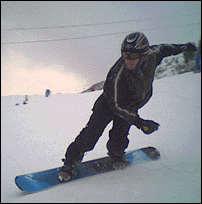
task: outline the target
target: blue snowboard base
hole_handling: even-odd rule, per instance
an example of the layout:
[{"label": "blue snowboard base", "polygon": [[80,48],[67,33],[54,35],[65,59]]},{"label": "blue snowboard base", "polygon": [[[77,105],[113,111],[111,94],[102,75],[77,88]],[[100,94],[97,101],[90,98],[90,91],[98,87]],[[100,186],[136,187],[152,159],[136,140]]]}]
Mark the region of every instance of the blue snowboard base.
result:
[{"label": "blue snowboard base", "polygon": [[[40,191],[54,186],[63,183],[65,183],[60,181],[58,177],[58,173],[61,167],[56,167],[58,168],[53,168],[51,169],[38,172],[21,175],[15,177],[15,183],[19,189],[26,192],[31,192],[29,193]],[[109,156],[101,158],[92,160],[81,163],[78,167],[78,173],[75,177],[75,178],[69,181],[65,181],[68,182],[73,181],[73,180],[90,176],[105,172],[108,172],[114,170],[111,164],[109,157],[107,157]],[[128,161],[127,166],[137,164],[148,162],[154,160],[156,160],[160,158],[160,154],[158,150],[156,148],[152,147],[146,147],[139,149],[130,151],[125,154],[125,156]]]}]

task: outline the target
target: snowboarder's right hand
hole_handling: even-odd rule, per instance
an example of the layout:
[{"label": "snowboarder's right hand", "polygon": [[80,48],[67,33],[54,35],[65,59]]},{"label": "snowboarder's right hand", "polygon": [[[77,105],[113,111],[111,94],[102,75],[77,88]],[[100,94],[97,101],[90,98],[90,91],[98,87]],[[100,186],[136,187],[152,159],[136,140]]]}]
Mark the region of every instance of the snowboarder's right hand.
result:
[{"label": "snowboarder's right hand", "polygon": [[158,128],[160,125],[157,123],[151,120],[146,120],[145,119],[144,124],[141,128],[142,131],[146,134],[150,134],[159,129]]},{"label": "snowboarder's right hand", "polygon": [[157,128],[161,125],[151,120],[144,120],[140,118],[138,118],[135,123],[134,125],[139,129],[140,129],[146,134],[150,134],[159,129]]}]

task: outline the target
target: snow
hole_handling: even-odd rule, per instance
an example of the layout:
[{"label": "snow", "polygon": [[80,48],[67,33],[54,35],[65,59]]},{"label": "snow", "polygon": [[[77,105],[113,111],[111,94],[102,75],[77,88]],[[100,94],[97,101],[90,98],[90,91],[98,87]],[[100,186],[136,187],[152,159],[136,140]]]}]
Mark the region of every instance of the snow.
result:
[{"label": "snow", "polygon": [[[131,128],[129,137],[130,143],[127,150],[131,150],[150,145],[155,147],[161,152],[161,159],[157,161],[132,166],[120,171],[111,172],[81,179],[67,183],[62,184],[56,187],[41,192],[30,194],[21,191],[15,186],[14,179],[16,175],[33,172],[62,165],[61,159],[63,158],[67,147],[74,139],[86,124],[92,112],[91,111],[94,102],[102,91],[93,92],[82,94],[58,94],[47,97],[37,95],[29,96],[28,104],[23,105],[24,96],[5,96],[1,97],[1,134],[1,202],[8,203],[61,203],[65,202],[74,203],[112,203],[148,203],[201,203],[201,74],[187,73],[181,75],[177,75],[154,81],[154,90],[152,99],[139,112],[140,116],[145,119],[151,119],[158,122],[161,125],[158,131],[148,136],[143,134],[142,132],[134,127]],[[88,152],[83,161],[107,155],[106,144],[108,137],[108,132],[112,126],[110,122],[93,151]],[[15,106],[16,102],[20,105]]]}]

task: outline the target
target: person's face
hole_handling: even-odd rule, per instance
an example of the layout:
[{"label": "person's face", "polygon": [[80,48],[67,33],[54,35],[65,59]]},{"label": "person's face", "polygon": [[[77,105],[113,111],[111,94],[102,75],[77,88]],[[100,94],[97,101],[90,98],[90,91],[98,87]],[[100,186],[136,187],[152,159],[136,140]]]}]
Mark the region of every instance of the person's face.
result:
[{"label": "person's face", "polygon": [[126,65],[128,69],[132,70],[135,69],[140,59],[140,54],[137,52],[130,52],[121,50],[122,57],[124,58],[125,62]]},{"label": "person's face", "polygon": [[138,63],[140,58],[136,59],[125,59],[125,63],[128,69],[130,70],[134,70],[136,67]]}]

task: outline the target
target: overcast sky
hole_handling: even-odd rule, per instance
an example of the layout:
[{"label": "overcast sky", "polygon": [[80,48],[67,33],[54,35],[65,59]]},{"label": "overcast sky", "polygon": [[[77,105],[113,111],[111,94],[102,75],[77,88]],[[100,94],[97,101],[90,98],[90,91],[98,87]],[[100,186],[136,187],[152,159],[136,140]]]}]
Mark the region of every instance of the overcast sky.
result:
[{"label": "overcast sky", "polygon": [[[1,95],[21,95],[44,94],[46,89],[50,89],[53,94],[82,91],[84,87],[88,87],[105,79],[110,68],[120,56],[120,46],[125,36],[132,32],[143,31],[148,38],[150,44],[171,43],[181,43],[194,42],[197,44],[201,34],[201,1],[147,1],[84,1],[79,2],[63,1],[22,1],[18,1],[14,2],[10,1],[1,1]],[[35,29],[17,29],[15,28],[37,28]],[[58,26],[66,26],[59,29]]]}]

